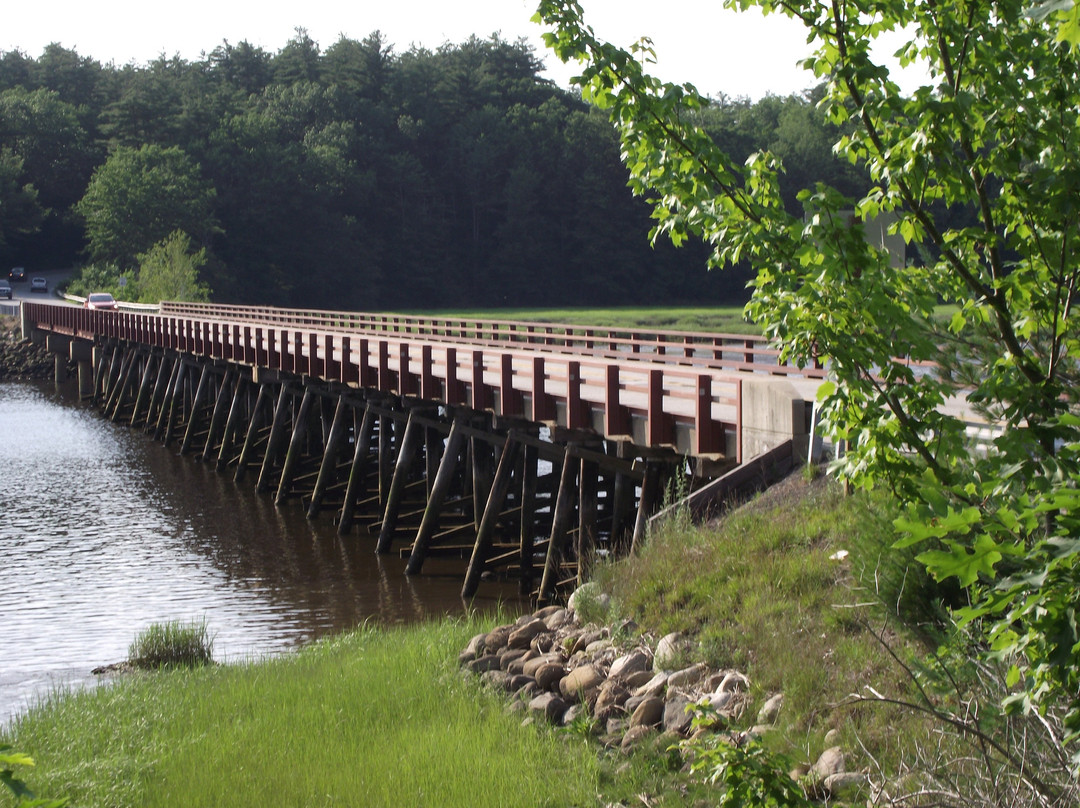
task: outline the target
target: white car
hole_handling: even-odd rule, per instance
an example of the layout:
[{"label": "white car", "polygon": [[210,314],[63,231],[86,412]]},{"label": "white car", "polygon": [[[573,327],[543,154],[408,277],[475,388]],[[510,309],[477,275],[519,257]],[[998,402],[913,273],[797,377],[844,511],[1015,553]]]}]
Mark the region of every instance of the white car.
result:
[{"label": "white car", "polygon": [[47,293],[48,291],[47,279],[40,277],[35,277],[31,279],[30,290],[32,292],[38,292]]}]

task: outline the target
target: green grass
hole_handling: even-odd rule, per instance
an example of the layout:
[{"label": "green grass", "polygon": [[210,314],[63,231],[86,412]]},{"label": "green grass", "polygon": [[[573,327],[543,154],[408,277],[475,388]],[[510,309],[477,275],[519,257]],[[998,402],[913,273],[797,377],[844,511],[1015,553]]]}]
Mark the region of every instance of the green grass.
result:
[{"label": "green grass", "polygon": [[503,699],[479,692],[476,682],[464,679],[456,670],[456,655],[478,626],[456,619],[418,627],[364,630],[312,646],[294,656],[249,664],[171,670],[129,676],[96,690],[58,696],[20,718],[7,739],[38,762],[24,779],[38,795],[71,797],[77,806],[307,806],[330,805],[401,806],[558,806],[592,804],[598,779],[596,757],[571,748],[550,730],[520,727],[520,718],[505,713]]},{"label": "green grass", "polygon": [[668,307],[533,309],[498,309],[406,312],[426,317],[498,320],[512,320],[573,325],[588,325],[606,328],[632,328],[662,330],[697,331],[716,333],[759,334],[761,330],[744,320],[742,306],[722,307]]},{"label": "green grass", "polygon": [[171,621],[166,623],[154,623],[142,631],[129,646],[128,662],[135,667],[149,669],[173,666],[194,666],[212,663],[213,640],[210,636],[205,621]]},{"label": "green grass", "polygon": [[[886,708],[854,710],[831,708],[868,685],[886,692],[906,693],[909,686],[903,673],[892,663],[871,630],[885,624],[886,611],[856,573],[855,548],[887,547],[890,535],[888,502],[857,496],[845,497],[836,483],[795,474],[777,488],[711,526],[672,523],[650,537],[639,556],[599,567],[596,575],[621,612],[659,636],[674,630],[690,634],[697,640],[693,656],[719,668],[734,668],[748,674],[757,707],[771,694],[783,691],[785,698],[781,718],[784,753],[808,762],[823,749],[825,732],[838,729],[848,751],[865,747],[886,758],[896,738],[897,712]],[[895,620],[890,631],[902,653],[915,640],[895,631]],[[842,549],[851,553],[844,561],[830,558]]]}]

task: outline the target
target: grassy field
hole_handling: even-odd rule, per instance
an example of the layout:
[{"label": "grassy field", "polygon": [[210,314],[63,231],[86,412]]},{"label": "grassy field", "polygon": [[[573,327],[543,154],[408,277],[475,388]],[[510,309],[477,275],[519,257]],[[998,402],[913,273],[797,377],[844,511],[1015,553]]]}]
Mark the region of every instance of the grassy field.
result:
[{"label": "grassy field", "polygon": [[587,309],[583,308],[555,309],[521,309],[426,311],[404,312],[426,317],[524,321],[573,325],[589,325],[608,328],[633,328],[663,330],[700,331],[716,333],[757,334],[761,331],[744,319],[742,306],[724,307],[655,307]]},{"label": "grassy field", "polygon": [[67,796],[78,806],[307,806],[330,805],[399,806],[560,806],[592,804],[596,792],[598,761],[563,742],[553,731],[521,730],[519,717],[507,715],[502,701],[480,691],[456,671],[456,655],[478,627],[458,619],[418,627],[384,630],[367,629],[313,646],[292,657],[250,664],[210,667],[124,676],[109,687],[57,697],[20,719],[11,739],[38,763],[21,774],[38,796]]},{"label": "grassy field", "polygon": [[[589,741],[588,728],[521,727],[520,718],[505,713],[503,697],[484,693],[456,671],[456,653],[480,627],[472,621],[450,620],[409,628],[367,629],[307,648],[296,656],[264,662],[129,676],[96,691],[59,696],[26,714],[0,742],[9,742],[38,760],[24,778],[40,795],[71,797],[78,806],[344,805],[597,806],[618,803],[677,807],[708,796],[710,786],[690,782],[663,742],[629,759]],[[808,763],[829,743],[842,743],[854,768],[896,763],[898,738],[913,739],[926,730],[894,709],[836,706],[868,685],[882,692],[904,693],[908,683],[874,636],[888,623],[878,595],[860,582],[888,579],[875,556],[887,539],[888,503],[843,496],[835,485],[796,477],[717,524],[698,527],[676,521],[650,537],[639,557],[600,566],[596,576],[613,595],[617,617],[633,617],[654,638],[672,630],[688,631],[698,640],[693,657],[746,672],[756,703],[775,692],[786,694],[779,729],[770,744],[794,763]],[[891,625],[888,634],[901,652],[918,641]]]}]

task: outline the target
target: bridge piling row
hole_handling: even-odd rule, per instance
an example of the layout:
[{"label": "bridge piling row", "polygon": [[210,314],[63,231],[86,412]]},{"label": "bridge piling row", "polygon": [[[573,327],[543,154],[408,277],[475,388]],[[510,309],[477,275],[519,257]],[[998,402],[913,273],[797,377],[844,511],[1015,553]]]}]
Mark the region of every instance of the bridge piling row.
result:
[{"label": "bridge piling row", "polygon": [[406,575],[421,574],[425,560],[433,556],[458,557],[464,562],[462,597],[474,597],[486,576],[516,577],[536,600],[547,603],[585,577],[596,554],[621,554],[640,542],[644,523],[655,507],[661,479],[678,473],[675,460],[640,457],[626,444],[562,429],[541,438],[539,424],[510,420],[502,424],[490,412],[436,406],[422,401],[283,373],[261,373],[249,367],[116,341],[102,346],[95,370],[94,396],[107,418],[143,430],[168,447],[179,438],[178,450],[242,481],[250,468],[258,469],[255,492],[271,494],[279,507],[297,499],[311,520],[332,507],[339,535],[371,535],[378,553],[398,552],[406,560]]}]

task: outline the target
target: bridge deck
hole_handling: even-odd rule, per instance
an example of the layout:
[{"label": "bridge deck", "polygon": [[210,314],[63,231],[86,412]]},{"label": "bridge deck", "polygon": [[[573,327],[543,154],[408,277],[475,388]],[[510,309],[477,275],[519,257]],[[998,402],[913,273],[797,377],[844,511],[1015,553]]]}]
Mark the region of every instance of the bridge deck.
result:
[{"label": "bridge deck", "polygon": [[762,338],[734,335],[594,328],[557,324],[453,319],[202,304],[163,303],[159,313],[100,311],[27,301],[23,306],[24,320],[36,329],[90,341],[117,339],[250,366],[260,372],[277,371],[449,405],[576,429],[593,430],[608,438],[629,439],[642,446],[671,448],[687,455],[740,460],[741,385],[746,373],[793,374],[816,379],[825,373],[819,368],[799,369],[777,365],[777,353]]}]

